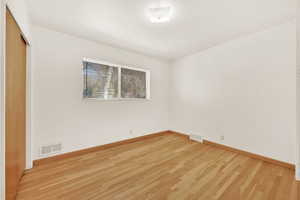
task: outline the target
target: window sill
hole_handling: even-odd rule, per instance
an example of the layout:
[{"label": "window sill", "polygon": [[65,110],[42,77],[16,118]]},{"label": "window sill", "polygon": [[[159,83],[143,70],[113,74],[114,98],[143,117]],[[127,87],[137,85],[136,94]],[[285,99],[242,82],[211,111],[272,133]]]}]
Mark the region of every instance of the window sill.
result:
[{"label": "window sill", "polygon": [[135,101],[149,101],[152,99],[150,98],[145,99],[135,98],[130,98],[128,99],[124,98],[126,99],[122,98],[110,99],[106,99],[90,98],[83,98],[84,101],[93,101],[108,102],[115,102],[119,101],[122,102],[126,101],[130,102]]}]

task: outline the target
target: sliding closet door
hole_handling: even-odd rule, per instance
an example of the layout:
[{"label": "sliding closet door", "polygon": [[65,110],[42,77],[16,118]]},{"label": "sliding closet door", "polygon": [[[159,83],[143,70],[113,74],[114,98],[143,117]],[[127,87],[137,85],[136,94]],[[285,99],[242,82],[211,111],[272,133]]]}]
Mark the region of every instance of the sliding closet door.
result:
[{"label": "sliding closet door", "polygon": [[5,124],[6,142],[6,152],[5,156],[6,174],[6,200],[13,200],[15,199],[19,182],[23,174],[25,168],[26,136],[26,43],[23,38],[20,30],[11,13],[7,9],[6,20],[6,114],[5,112],[6,120]]}]

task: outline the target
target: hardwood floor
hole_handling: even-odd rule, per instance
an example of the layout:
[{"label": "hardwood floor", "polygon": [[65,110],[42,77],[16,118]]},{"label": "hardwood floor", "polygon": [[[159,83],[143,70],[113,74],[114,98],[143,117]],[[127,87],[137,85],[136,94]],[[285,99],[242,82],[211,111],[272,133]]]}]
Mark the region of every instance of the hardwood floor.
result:
[{"label": "hardwood floor", "polygon": [[21,182],[17,197],[18,200],[106,200],[158,200],[162,199],[171,200],[246,200],[300,200],[300,183],[294,180],[294,170],[275,165],[208,145],[190,141],[183,137],[173,134],[166,134],[134,143],[123,145],[45,165],[38,166],[26,173]]}]

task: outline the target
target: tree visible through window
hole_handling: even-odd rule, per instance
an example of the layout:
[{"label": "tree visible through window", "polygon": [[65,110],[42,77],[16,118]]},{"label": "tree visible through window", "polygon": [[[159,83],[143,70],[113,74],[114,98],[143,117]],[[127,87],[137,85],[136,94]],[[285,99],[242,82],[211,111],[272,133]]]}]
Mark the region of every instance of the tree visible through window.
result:
[{"label": "tree visible through window", "polygon": [[150,95],[149,85],[150,77],[149,71],[141,69],[132,68],[124,66],[120,66],[103,62],[94,61],[88,60],[84,60],[83,64],[84,78],[84,89],[83,94],[84,98],[97,99],[103,100],[124,99],[149,99]]},{"label": "tree visible through window", "polygon": [[133,70],[131,69],[122,68],[121,71],[121,97],[124,98],[146,98],[147,94],[145,93],[147,92],[146,87],[146,72]]}]

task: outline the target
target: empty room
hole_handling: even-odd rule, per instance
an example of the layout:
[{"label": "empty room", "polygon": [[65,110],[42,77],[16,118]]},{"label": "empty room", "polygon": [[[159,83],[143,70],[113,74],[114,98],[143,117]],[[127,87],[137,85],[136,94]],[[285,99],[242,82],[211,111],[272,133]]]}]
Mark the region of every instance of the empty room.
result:
[{"label": "empty room", "polygon": [[300,200],[300,13],[298,0],[80,0],[0,0],[0,200]]}]

